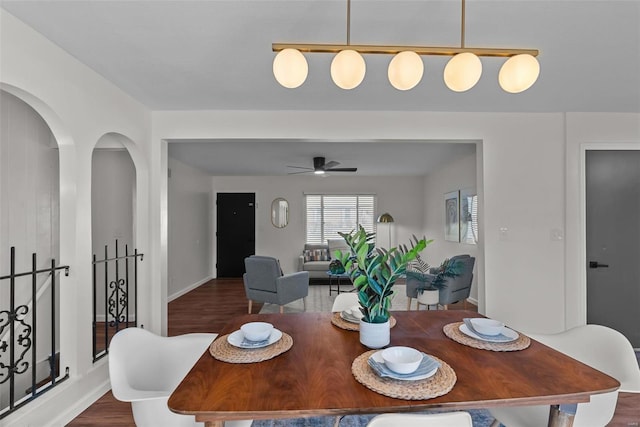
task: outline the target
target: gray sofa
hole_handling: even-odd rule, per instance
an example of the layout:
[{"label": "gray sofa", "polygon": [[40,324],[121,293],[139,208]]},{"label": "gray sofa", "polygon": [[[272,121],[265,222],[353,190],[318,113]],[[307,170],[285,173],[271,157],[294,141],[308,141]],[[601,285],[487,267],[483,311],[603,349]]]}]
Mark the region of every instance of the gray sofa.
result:
[{"label": "gray sofa", "polygon": [[338,249],[344,253],[350,251],[344,239],[339,239],[328,239],[328,244],[304,244],[303,253],[299,256],[298,267],[298,271],[308,271],[310,279],[328,279],[327,271],[329,271],[329,265],[334,256],[335,251]]}]

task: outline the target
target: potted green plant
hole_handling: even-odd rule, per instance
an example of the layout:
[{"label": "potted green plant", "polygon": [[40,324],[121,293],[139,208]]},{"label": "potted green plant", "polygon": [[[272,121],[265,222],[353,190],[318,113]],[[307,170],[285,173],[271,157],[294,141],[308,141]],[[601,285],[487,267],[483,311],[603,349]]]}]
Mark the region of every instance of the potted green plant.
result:
[{"label": "potted green plant", "polygon": [[390,336],[389,311],[393,294],[393,286],[399,277],[405,274],[407,266],[431,241],[424,238],[419,240],[414,235],[410,250],[405,245],[388,249],[375,247],[375,233],[368,233],[361,225],[357,230],[347,233],[339,233],[345,240],[351,253],[344,253],[336,250],[336,256],[343,264],[358,292],[359,305],[363,315],[360,324],[360,341],[365,345],[371,348],[380,348],[389,344]]},{"label": "potted green plant", "polygon": [[436,305],[439,301],[439,291],[447,287],[446,279],[458,276],[460,274],[462,265],[454,260],[445,259],[438,268],[431,268],[418,254],[415,260],[411,262],[407,269],[406,277],[408,287],[411,282],[416,284],[418,303],[426,305]]}]

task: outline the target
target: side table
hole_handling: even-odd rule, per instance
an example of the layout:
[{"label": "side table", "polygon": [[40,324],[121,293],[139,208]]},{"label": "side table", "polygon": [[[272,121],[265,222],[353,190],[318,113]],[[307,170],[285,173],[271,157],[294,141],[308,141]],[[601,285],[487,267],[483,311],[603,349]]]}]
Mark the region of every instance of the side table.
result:
[{"label": "side table", "polygon": [[[340,286],[343,280],[347,280],[350,286],[352,284],[348,273],[333,273],[330,271],[325,272],[329,277],[329,295],[331,296],[333,291],[336,291],[339,296],[341,290]],[[347,292],[351,292],[354,290],[350,290]]]}]

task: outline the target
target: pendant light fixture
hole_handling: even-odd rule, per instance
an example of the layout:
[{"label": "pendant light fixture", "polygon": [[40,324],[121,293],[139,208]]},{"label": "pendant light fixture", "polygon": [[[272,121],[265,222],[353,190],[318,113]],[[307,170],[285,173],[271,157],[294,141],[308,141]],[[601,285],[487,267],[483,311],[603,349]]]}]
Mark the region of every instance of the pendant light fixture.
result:
[{"label": "pendant light fixture", "polygon": [[531,87],[539,77],[540,67],[536,57],[540,52],[536,49],[530,49],[469,47],[465,46],[465,18],[466,0],[461,0],[461,47],[385,45],[351,45],[350,40],[350,0],[347,0],[347,39],[345,45],[327,44],[273,43],[272,50],[277,53],[273,65],[273,72],[276,79],[283,87],[296,88],[303,84],[307,77],[308,66],[303,53],[336,53],[331,65],[331,76],[336,86],[347,90],[355,88],[363,81],[366,71],[366,64],[362,54],[379,54],[394,55],[389,64],[388,71],[389,82],[394,88],[404,91],[414,88],[422,79],[424,72],[424,65],[421,56],[451,56],[444,70],[443,78],[446,86],[454,92],[464,92],[474,87],[482,75],[482,63],[479,57],[498,57],[509,58],[500,69],[498,80],[504,91],[511,93],[520,93]]}]

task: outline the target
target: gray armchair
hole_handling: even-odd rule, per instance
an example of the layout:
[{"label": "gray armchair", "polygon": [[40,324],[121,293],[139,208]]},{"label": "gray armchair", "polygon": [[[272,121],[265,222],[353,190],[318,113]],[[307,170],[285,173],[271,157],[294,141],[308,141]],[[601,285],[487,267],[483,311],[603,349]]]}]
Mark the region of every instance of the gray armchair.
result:
[{"label": "gray armchair", "polygon": [[[476,258],[469,255],[458,255],[450,258],[450,262],[455,262],[460,274],[454,277],[447,277],[444,279],[446,286],[439,291],[439,304],[447,309],[448,305],[462,300],[466,306],[466,301],[469,296],[473,277],[473,270]],[[414,277],[407,277],[406,294],[408,298],[408,309],[410,309],[412,298],[417,298],[418,290],[422,282]],[[425,274],[426,281],[431,282],[435,276],[432,274]],[[435,269],[431,269],[431,273],[435,273]]]},{"label": "gray armchair", "polygon": [[306,296],[308,295],[309,279],[309,272],[300,272],[284,275],[277,259],[270,257],[253,255],[244,259],[246,272],[243,276],[244,285],[248,302],[248,311],[251,315],[252,305],[252,301],[279,304],[281,314],[284,310],[284,305],[299,299],[303,299],[304,307],[306,312]]}]

